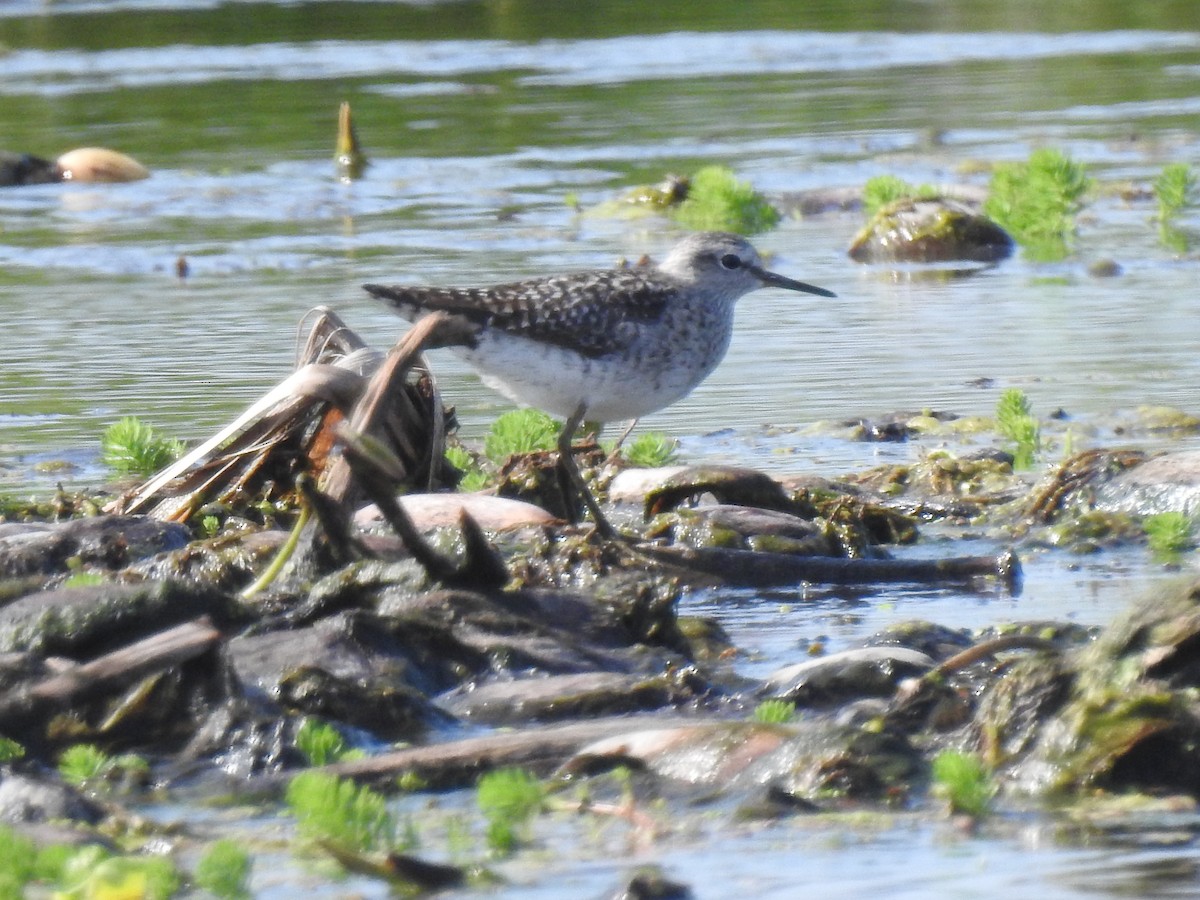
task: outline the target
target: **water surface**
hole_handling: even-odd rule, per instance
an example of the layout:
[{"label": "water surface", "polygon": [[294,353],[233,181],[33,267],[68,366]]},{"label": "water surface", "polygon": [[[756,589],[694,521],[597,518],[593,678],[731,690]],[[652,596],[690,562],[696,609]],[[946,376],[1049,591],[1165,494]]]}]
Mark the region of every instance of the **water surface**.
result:
[{"label": "water surface", "polygon": [[[621,221],[578,214],[640,183],[719,161],[772,195],[856,185],[885,172],[916,182],[986,184],[986,165],[1051,145],[1086,163],[1101,184],[1081,218],[1075,254],[1063,263],[1039,266],[1018,258],[965,277],[859,267],[844,252],[862,217],[851,211],[790,220],[755,241],[777,270],[836,290],[837,301],[762,291],[741,302],[734,344],[722,368],[689,398],[643,423],[680,437],[685,458],[748,463],[777,472],[835,474],[922,454],[937,444],[849,445],[802,427],[819,420],[925,408],[989,414],[1005,386],[1023,387],[1041,416],[1060,408],[1073,418],[1077,445],[1113,436],[1103,417],[1150,403],[1200,411],[1196,250],[1181,255],[1160,245],[1144,190],[1167,162],[1200,162],[1200,30],[1192,2],[1055,4],[1026,2],[716,3],[442,3],[14,2],[0,4],[0,138],[4,148],[53,156],[75,146],[102,144],[133,154],[155,173],[138,185],[48,185],[0,192],[0,488],[25,491],[96,482],[99,432],[129,413],[188,440],[204,438],[290,371],[299,317],[318,303],[333,306],[374,345],[388,346],[403,327],[359,290],[366,280],[468,285],[588,267],[665,251],[680,233],[663,220]],[[963,841],[938,826],[813,834],[801,822],[675,841],[650,854],[709,898],[752,891],[764,897],[980,895],[980,878],[1010,894],[1180,896],[1194,888],[1196,853],[1190,839],[1175,847],[1058,844],[1045,826],[1009,822],[981,841]],[[815,639],[835,650],[901,618],[922,617],[960,628],[1043,616],[1100,625],[1168,573],[1136,550],[1078,559],[1059,553],[1027,553],[1024,593],[911,590],[697,593],[684,610],[719,616],[747,652],[738,664],[754,675],[795,659]],[[621,867],[608,856],[560,863],[552,882],[519,876],[503,896],[599,895]],[[451,357],[437,353],[433,364],[470,437],[506,406]],[[362,182],[338,184],[331,161],[336,107],[350,99],[371,165]],[[296,873],[261,875],[263,895],[290,895]],[[1124,274],[1103,280],[1087,274],[1095,259],[1115,260]],[[35,473],[34,463],[67,459],[74,470]],[[1195,212],[1179,224],[1200,231]],[[174,275],[182,255],[191,275]]]}]

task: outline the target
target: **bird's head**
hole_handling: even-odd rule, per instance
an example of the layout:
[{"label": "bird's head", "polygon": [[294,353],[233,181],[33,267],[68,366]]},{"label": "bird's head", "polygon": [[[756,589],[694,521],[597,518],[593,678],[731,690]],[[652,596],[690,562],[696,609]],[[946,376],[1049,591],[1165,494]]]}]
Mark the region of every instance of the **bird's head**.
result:
[{"label": "bird's head", "polygon": [[836,296],[833,292],[768,271],[754,247],[741,236],[722,232],[702,232],[690,235],[678,243],[658,266],[660,270],[680,281],[690,285],[703,286],[729,299],[735,299],[747,293],[765,287],[773,287],[829,297]]}]

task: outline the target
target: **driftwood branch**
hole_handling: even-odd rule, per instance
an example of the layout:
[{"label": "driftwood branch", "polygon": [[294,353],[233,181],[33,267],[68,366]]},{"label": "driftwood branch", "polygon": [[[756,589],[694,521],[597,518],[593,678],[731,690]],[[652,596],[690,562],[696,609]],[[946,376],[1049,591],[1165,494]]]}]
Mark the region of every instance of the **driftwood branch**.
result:
[{"label": "driftwood branch", "polygon": [[157,672],[164,671],[201,655],[217,645],[223,637],[205,616],[148,637],[40,682],[25,690],[12,691],[0,704],[0,727],[7,728],[10,722],[18,721],[119,689]]},{"label": "driftwood branch", "polygon": [[689,573],[721,583],[748,586],[770,586],[808,582],[832,584],[862,584],[908,582],[922,584],[963,584],[984,576],[996,578],[1013,594],[1019,593],[1021,572],[1018,556],[1010,550],[996,556],[956,557],[937,559],[853,559],[835,557],[805,556],[716,548],[657,547],[646,544],[637,548],[637,553]]}]

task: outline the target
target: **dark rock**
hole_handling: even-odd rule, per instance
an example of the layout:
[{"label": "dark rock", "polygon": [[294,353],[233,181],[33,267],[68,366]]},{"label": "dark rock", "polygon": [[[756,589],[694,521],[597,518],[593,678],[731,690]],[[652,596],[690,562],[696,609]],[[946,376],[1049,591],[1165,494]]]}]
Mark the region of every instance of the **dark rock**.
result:
[{"label": "dark rock", "polygon": [[183,548],[192,538],[186,526],[138,516],[97,516],[54,523],[0,523],[0,577],[16,577],[33,574],[51,574],[67,572],[72,565],[93,566],[111,570],[123,568],[135,561],[160,552]]},{"label": "dark rock", "polygon": [[67,820],[93,825],[105,817],[104,810],[77,790],[56,779],[38,778],[5,770],[0,776],[0,821],[8,824],[31,823]]},{"label": "dark rock", "polygon": [[47,160],[28,154],[0,151],[0,187],[52,183],[62,181],[62,174],[56,164]]},{"label": "dark rock", "polygon": [[694,895],[688,885],[670,880],[656,865],[640,869],[629,878],[625,885],[614,893],[606,894],[604,900],[693,900]]},{"label": "dark rock", "polygon": [[26,651],[79,657],[98,654],[175,625],[207,615],[219,622],[232,619],[236,611],[236,601],[218,590],[172,582],[148,582],[139,584],[112,583],[65,588],[28,595],[0,609],[0,652]]}]

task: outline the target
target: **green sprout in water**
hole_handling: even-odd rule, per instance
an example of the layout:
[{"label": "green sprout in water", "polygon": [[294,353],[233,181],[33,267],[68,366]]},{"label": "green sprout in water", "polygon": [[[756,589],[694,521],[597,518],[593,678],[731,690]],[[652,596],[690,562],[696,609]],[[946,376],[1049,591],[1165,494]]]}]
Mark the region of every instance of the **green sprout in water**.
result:
[{"label": "green sprout in water", "polygon": [[667,465],[675,459],[678,442],[673,438],[661,432],[648,432],[639,435],[623,450],[624,458],[632,465],[645,468],[655,468]]},{"label": "green sprout in water", "polygon": [[1154,183],[1153,188],[1158,204],[1158,219],[1164,222],[1169,221],[1188,209],[1200,203],[1200,184],[1186,163],[1174,163],[1166,165]]},{"label": "green sprout in water", "polygon": [[1056,150],[1044,148],[1033,152],[1027,162],[999,164],[994,170],[984,208],[985,214],[1010,233],[1025,249],[1026,255],[1037,261],[1056,261],[1066,257],[1075,227],[1075,216],[1081,207],[1082,198],[1092,183],[1084,166],[1069,159]]},{"label": "green sprout in water", "polygon": [[1143,522],[1143,529],[1147,537],[1148,545],[1155,554],[1162,556],[1174,556],[1190,548],[1193,543],[1193,522],[1189,516],[1180,511],[1169,511],[1146,517]]},{"label": "green sprout in water", "polygon": [[99,573],[89,572],[76,572],[65,579],[62,583],[62,587],[93,587],[105,583],[108,579],[103,575]]},{"label": "green sprout in water", "polygon": [[6,737],[0,736],[0,764],[11,762],[24,757],[26,752],[24,747],[16,741]]},{"label": "green sprout in water", "polygon": [[348,746],[340,732],[331,725],[310,718],[305,720],[296,733],[295,744],[310,766],[322,766],[337,762],[363,758],[363,751]]},{"label": "green sprout in water", "polygon": [[153,428],[134,417],[125,417],[108,428],[101,439],[102,459],[107,466],[123,474],[149,475],[171,463],[182,455],[184,447],[181,441],[160,437]]},{"label": "green sprout in water", "polygon": [[1040,426],[1036,417],[1032,415],[1031,407],[1027,396],[1022,390],[1014,388],[1004,390],[998,402],[996,417],[998,430],[1002,435],[1015,444],[1013,469],[1027,469],[1031,467],[1037,454],[1040,450]]},{"label": "green sprout in water", "polygon": [[545,805],[546,789],[533,775],[521,769],[503,768],[486,774],[480,778],[477,788],[477,804],[488,822],[487,839],[489,846],[498,854],[510,854],[521,840],[521,835],[533,818]]},{"label": "green sprout in water", "polygon": [[227,838],[216,841],[210,845],[197,863],[194,873],[194,878],[197,885],[222,900],[241,900],[250,896],[248,884],[252,864],[248,852],[235,840]]},{"label": "green sprout in water", "polygon": [[296,775],[291,781],[286,793],[287,803],[303,834],[312,839],[331,843],[353,852],[388,852],[396,848],[397,825],[387,808],[386,798],[365,786],[360,786],[349,780],[311,769]]},{"label": "green sprout in water", "polygon": [[463,474],[457,489],[464,492],[473,492],[483,489],[489,481],[488,475],[469,451],[460,446],[448,446],[445,452],[446,459]]},{"label": "green sprout in water", "polygon": [[110,755],[94,745],[80,744],[68,748],[59,756],[58,769],[64,780],[74,785],[99,790],[108,788],[113,781],[120,779],[129,782],[142,778],[150,769],[145,759],[134,754]]},{"label": "green sprout in water", "polygon": [[1157,219],[1160,239],[1165,246],[1178,253],[1185,253],[1190,248],[1188,234],[1175,226],[1174,221],[1180,214],[1200,203],[1200,184],[1187,164],[1176,163],[1166,165],[1152,187],[1158,203]]},{"label": "green sprout in water", "polygon": [[59,882],[64,888],[54,896],[65,898],[139,898],[143,900],[166,900],[178,891],[180,883],[179,874],[169,858],[162,856],[113,856],[105,849],[96,845],[89,845],[72,854],[62,865]]},{"label": "green sprout in water", "polygon": [[525,408],[504,413],[495,420],[485,439],[484,452],[488,459],[497,464],[505,462],[510,456],[537,451],[553,449],[556,445],[560,427],[549,415],[537,409]]},{"label": "green sprout in water", "polygon": [[978,818],[986,813],[995,790],[988,772],[979,757],[973,754],[956,751],[943,751],[934,758],[932,765],[932,776],[938,791],[948,799],[952,812]]},{"label": "green sprout in water", "polygon": [[688,228],[701,231],[728,231],[746,235],[762,233],[776,226],[781,218],[779,211],[747,182],[739,181],[728,168],[721,166],[708,166],[699,170],[691,177],[686,199],[673,210],[673,217],[681,224]]},{"label": "green sprout in water", "polygon": [[932,199],[940,194],[933,185],[914,185],[898,177],[891,175],[879,175],[869,179],[863,188],[863,201],[864,211],[869,218],[875,215],[881,208],[902,199]]},{"label": "green sprout in water", "polygon": [[779,699],[769,699],[761,702],[754,708],[752,717],[755,722],[765,724],[786,724],[794,721],[796,715],[795,704],[790,701]]},{"label": "green sprout in water", "polygon": [[0,824],[0,898],[19,898],[25,895],[24,887],[35,877],[37,852],[34,843],[7,826]]}]

